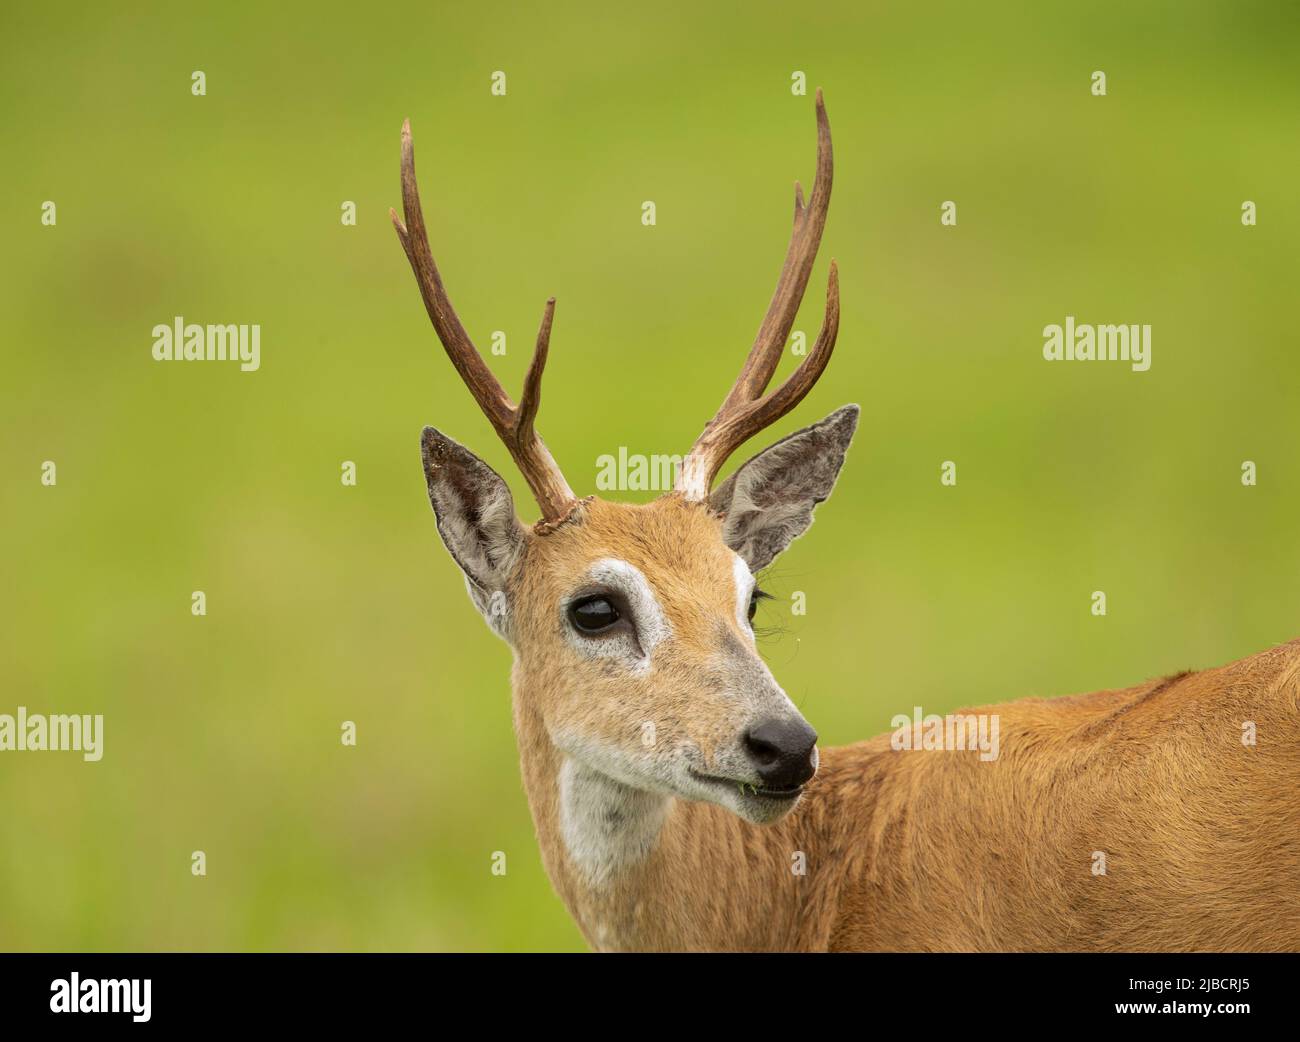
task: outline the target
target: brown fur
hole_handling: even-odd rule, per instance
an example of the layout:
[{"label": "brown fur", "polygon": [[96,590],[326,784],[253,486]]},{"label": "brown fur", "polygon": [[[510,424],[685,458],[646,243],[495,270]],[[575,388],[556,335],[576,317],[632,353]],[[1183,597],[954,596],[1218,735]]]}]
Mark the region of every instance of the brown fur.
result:
[{"label": "brown fur", "polygon": [[[512,598],[515,614],[514,712],[524,780],[547,871],[590,943],[603,949],[772,950],[1295,950],[1300,947],[1300,640],[1223,667],[1119,690],[1048,700],[1030,699],[975,711],[1000,714],[1001,756],[984,763],[975,752],[894,752],[887,737],[823,752],[820,770],[793,812],[771,826],[753,825],[716,805],[673,799],[650,855],[603,885],[592,886],[571,862],[560,832],[558,778],[563,757],[551,738],[558,728],[634,745],[642,720],[653,719],[665,743],[686,735],[707,753],[735,729],[722,686],[712,682],[719,636],[748,640],[735,623],[731,560],[712,512],[669,497],[643,507],[586,501],[569,522],[542,536],[530,534]],[[586,565],[603,556],[621,557],[646,573],[674,630],[649,675],[638,679],[569,652],[555,606]],[[1258,744],[1242,745],[1244,721],[1257,724]],[[1092,874],[1094,851],[1105,851],[1107,874]],[[806,861],[806,875],[791,870],[799,851]]]}]

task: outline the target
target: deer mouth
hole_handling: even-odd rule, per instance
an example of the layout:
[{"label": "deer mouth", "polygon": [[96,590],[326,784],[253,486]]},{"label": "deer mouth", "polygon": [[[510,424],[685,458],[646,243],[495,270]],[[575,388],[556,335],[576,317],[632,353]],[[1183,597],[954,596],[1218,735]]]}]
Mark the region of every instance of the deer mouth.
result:
[{"label": "deer mouth", "polygon": [[806,787],[802,784],[783,789],[758,786],[748,782],[706,774],[690,768],[691,775],[700,782],[733,791],[739,790],[741,796],[754,796],[776,801],[794,801]]}]

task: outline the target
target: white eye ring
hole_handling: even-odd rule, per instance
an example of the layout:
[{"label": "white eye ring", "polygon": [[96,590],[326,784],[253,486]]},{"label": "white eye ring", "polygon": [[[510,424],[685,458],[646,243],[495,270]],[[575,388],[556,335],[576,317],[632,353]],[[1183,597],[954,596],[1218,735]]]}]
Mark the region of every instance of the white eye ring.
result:
[{"label": "white eye ring", "polygon": [[733,552],[733,574],[736,590],[736,616],[738,625],[742,633],[752,633],[750,618],[750,606],[756,587],[756,581],[747,564],[739,555]]},{"label": "white eye ring", "polygon": [[[593,563],[582,578],[582,584],[561,610],[568,624],[564,627],[570,645],[586,658],[618,658],[629,662],[635,674],[648,672],[655,647],[671,635],[671,629],[648,581],[641,571],[626,561],[614,558],[604,558]],[[569,606],[583,600],[584,591],[608,591],[609,600],[622,602],[618,607],[624,625],[617,623],[604,635],[583,632],[570,619]]]}]

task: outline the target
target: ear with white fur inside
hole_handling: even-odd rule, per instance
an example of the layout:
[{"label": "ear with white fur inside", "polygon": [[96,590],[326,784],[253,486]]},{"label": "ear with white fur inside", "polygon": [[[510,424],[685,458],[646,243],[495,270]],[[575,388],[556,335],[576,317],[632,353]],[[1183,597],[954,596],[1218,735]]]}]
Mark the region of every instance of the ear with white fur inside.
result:
[{"label": "ear with white fur inside", "polygon": [[524,549],[526,534],[515,513],[512,496],[504,480],[476,455],[430,426],[422,431],[421,445],[428,492],[442,540],[464,574],[469,595],[494,631],[508,640],[510,610],[506,598],[507,583]]},{"label": "ear with white fur inside", "polygon": [[724,516],[723,540],[743,558],[753,572],[765,567],[812,524],[814,507],[830,496],[854,433],[860,411],[857,405],[846,405],[815,424],[787,436],[747,461],[710,495],[710,507]]}]

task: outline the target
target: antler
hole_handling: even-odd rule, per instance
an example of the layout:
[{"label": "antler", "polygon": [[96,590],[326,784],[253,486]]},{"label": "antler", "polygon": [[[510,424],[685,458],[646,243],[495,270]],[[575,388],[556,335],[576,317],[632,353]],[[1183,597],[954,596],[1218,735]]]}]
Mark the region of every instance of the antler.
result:
[{"label": "antler", "polygon": [[826,367],[834,347],[839,323],[838,274],[834,260],[830,266],[824,322],[810,355],[773,393],[763,394],[776,369],[802,299],[815,260],[826,219],[831,191],[833,165],[830,129],[820,88],[815,96],[818,137],[817,169],[811,194],[805,206],[802,188],[796,181],[793,230],[783,269],[767,312],[747,358],[728,396],[696,441],[679,472],[676,490],[688,500],[706,500],[715,476],[728,457],[748,439],[786,414],[804,398]]},{"label": "antler", "polygon": [[533,426],[540,404],[541,383],[548,352],[555,300],[548,298],[519,404],[514,404],[483,360],[458,317],[447,294],[430,249],[418,193],[410,125],[407,119],[402,126],[401,178],[405,224],[391,208],[390,217],[413,270],[432,324],[455,368],[510,453],[532,491],[542,511],[544,521],[555,522],[568,515],[576,499],[554,459]]}]

